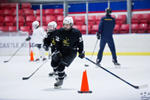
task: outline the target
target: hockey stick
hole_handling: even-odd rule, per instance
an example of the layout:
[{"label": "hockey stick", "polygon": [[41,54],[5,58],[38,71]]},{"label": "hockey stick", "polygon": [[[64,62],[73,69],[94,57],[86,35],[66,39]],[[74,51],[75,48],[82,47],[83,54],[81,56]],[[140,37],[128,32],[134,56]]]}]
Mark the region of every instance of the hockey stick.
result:
[{"label": "hockey stick", "polygon": [[42,67],[48,60],[46,61],[39,66],[32,74],[27,77],[23,77],[22,80],[28,80],[30,78]]},{"label": "hockey stick", "polygon": [[50,51],[51,52],[50,48],[49,47],[48,54],[48,59],[50,59],[51,55]]},{"label": "hockey stick", "polygon": [[[23,77],[22,80],[28,80],[30,78],[42,67],[48,60],[44,62],[32,73],[30,73],[32,74],[27,77]],[[53,53],[49,56],[51,56],[55,53]]]},{"label": "hockey stick", "polygon": [[95,46],[92,53],[91,58],[91,60],[93,56],[98,42],[98,40],[97,38],[95,45]]},{"label": "hockey stick", "polygon": [[119,79],[125,83],[136,89],[147,88],[149,86],[147,85],[137,86],[130,83],[118,76],[105,68],[99,65],[98,65],[93,61],[86,57],[84,58],[97,66],[101,68],[112,75]]},{"label": "hockey stick", "polygon": [[[10,56],[11,57],[7,60],[3,62],[6,63],[10,61],[17,53],[23,46],[22,45],[12,54],[14,55]],[[23,45],[26,41],[26,40],[22,43]]]},{"label": "hockey stick", "polygon": [[[92,53],[91,58],[91,60],[93,56],[98,42],[98,39],[97,39]],[[86,64],[84,65],[87,67],[90,65]]]}]

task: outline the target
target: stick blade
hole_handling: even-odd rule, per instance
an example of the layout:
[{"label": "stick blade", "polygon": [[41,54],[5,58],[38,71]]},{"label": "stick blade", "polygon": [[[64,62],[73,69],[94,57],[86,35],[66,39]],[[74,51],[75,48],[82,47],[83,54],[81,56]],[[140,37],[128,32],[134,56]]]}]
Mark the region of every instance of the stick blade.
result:
[{"label": "stick blade", "polygon": [[7,63],[9,61],[4,61],[4,63]]},{"label": "stick blade", "polygon": [[148,84],[144,84],[144,85],[139,86],[139,89],[144,89],[149,87]]},{"label": "stick blade", "polygon": [[22,80],[28,80],[30,78],[28,77],[23,77]]}]

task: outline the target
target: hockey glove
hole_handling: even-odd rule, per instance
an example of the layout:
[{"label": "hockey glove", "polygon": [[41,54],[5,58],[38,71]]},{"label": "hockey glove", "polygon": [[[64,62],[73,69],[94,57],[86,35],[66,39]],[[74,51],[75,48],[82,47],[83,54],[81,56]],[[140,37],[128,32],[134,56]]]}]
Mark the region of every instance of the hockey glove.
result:
[{"label": "hockey glove", "polygon": [[48,51],[49,50],[48,46],[44,45],[43,47],[45,51]]},{"label": "hockey glove", "polygon": [[79,56],[82,60],[85,56],[85,52],[84,51],[81,53],[79,53]]},{"label": "hockey glove", "polygon": [[101,38],[101,34],[98,32],[96,33],[97,39],[100,39]]},{"label": "hockey glove", "polygon": [[30,35],[27,39],[26,37],[26,41],[32,40],[31,39]]}]

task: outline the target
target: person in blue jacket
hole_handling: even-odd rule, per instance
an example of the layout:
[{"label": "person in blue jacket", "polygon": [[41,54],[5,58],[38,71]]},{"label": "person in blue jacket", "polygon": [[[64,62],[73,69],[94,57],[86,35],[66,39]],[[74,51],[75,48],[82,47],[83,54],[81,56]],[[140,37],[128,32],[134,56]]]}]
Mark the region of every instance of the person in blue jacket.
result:
[{"label": "person in blue jacket", "polygon": [[112,12],[111,8],[108,8],[104,11],[106,11],[106,16],[102,17],[99,25],[99,29],[97,33],[97,39],[100,39],[100,49],[97,56],[96,63],[100,65],[103,55],[103,53],[106,43],[107,43],[109,47],[112,54],[112,59],[113,57],[112,63],[113,61],[114,65],[120,65],[117,60],[116,52],[115,47],[114,41],[113,38],[113,32],[115,25],[115,19],[111,16],[111,12]]}]

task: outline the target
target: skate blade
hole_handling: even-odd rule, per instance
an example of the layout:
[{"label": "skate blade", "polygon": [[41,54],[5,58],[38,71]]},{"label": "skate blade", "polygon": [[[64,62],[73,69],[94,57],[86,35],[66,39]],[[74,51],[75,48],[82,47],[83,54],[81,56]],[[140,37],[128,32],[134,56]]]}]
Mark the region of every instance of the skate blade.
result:
[{"label": "skate blade", "polygon": [[115,65],[114,64],[115,68],[120,69],[121,67],[121,65]]},{"label": "skate blade", "polygon": [[122,64],[117,65],[119,64],[114,64],[114,66],[116,66],[120,67],[121,65]]},{"label": "skate blade", "polygon": [[50,77],[54,77],[54,78],[58,76],[54,75],[47,75]]},{"label": "skate blade", "polygon": [[54,89],[61,89],[61,86],[54,86]]}]

